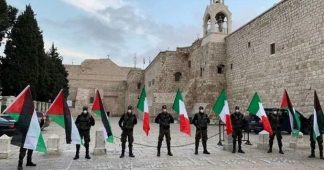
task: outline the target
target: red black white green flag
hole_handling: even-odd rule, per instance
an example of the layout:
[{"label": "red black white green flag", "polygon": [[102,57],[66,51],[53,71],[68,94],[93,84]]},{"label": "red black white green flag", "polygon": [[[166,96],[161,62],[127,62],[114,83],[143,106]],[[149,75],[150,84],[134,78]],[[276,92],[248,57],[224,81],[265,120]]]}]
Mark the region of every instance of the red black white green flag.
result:
[{"label": "red black white green flag", "polygon": [[76,126],[71,113],[67,104],[66,100],[64,96],[63,90],[62,89],[56,97],[54,101],[49,108],[47,112],[48,115],[50,119],[51,120],[56,123],[60,126],[65,129],[66,139],[66,143],[69,144],[81,144],[81,138],[78,130]]},{"label": "red black white green flag", "polygon": [[143,129],[147,136],[148,136],[150,129],[150,116],[149,112],[147,96],[146,95],[145,86],[144,86],[141,92],[141,94],[137,105],[137,109],[141,112],[143,113]]},{"label": "red black white green flag", "polygon": [[233,131],[232,126],[230,114],[227,98],[225,89],[224,91],[223,89],[222,91],[217,99],[214,104],[213,109],[214,113],[216,113],[220,118],[225,125],[226,127],[227,136],[228,135],[232,134]]},{"label": "red black white green flag", "polygon": [[3,114],[8,114],[16,121],[15,126],[16,124],[17,129],[20,133],[19,135],[12,137],[14,141],[16,137],[20,140],[15,143],[11,142],[17,146],[21,146],[24,148],[34,150],[41,152],[47,152],[46,143],[45,145],[44,139],[42,135],[40,126],[37,115],[35,110],[31,92],[30,86],[27,86],[7,108],[3,112]]},{"label": "red black white green flag", "polygon": [[313,134],[313,140],[316,141],[316,139],[324,130],[324,114],[319,101],[316,91],[314,91],[314,109],[313,122],[311,122],[313,125],[313,130],[312,128]]},{"label": "red black white green flag", "polygon": [[96,94],[92,109],[92,111],[96,113],[97,116],[101,118],[104,128],[104,132],[105,140],[110,143],[113,143],[114,140],[112,131],[109,120],[104,108],[102,100],[100,94],[98,90],[96,90]]},{"label": "red black white green flag", "polygon": [[273,132],[269,121],[265,111],[263,105],[259,96],[256,92],[247,110],[250,114],[250,115],[254,115],[259,117],[262,122],[264,130],[268,132],[271,136],[273,133]]},{"label": "red black white green flag", "polygon": [[179,114],[180,128],[180,132],[182,132],[191,136],[191,129],[190,122],[186,109],[184,101],[181,93],[179,89],[177,91],[173,106],[173,110],[177,113]]},{"label": "red black white green flag", "polygon": [[281,107],[282,109],[286,109],[288,111],[289,115],[290,124],[292,132],[298,134],[300,130],[301,126],[300,116],[299,115],[296,111],[292,104],[287,92],[287,90],[285,90],[282,98]]}]

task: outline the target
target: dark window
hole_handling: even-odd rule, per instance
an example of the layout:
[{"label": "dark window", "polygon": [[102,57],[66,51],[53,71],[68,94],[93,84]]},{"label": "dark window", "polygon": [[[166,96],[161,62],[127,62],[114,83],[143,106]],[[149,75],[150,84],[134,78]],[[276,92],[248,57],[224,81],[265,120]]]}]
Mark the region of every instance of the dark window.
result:
[{"label": "dark window", "polygon": [[94,101],[94,97],[90,97],[90,103],[93,103]]},{"label": "dark window", "polygon": [[137,83],[137,89],[140,89],[141,87],[141,83]]},{"label": "dark window", "polygon": [[203,72],[203,68],[201,66],[200,71],[200,77],[202,77]]},{"label": "dark window", "polygon": [[230,67],[232,71],[233,68],[233,64],[231,64],[231,66]]},{"label": "dark window", "polygon": [[175,81],[178,82],[180,81],[182,74],[179,72],[178,72],[174,74],[175,78]]},{"label": "dark window", "polygon": [[155,79],[153,79],[152,82],[152,87],[155,83]]},{"label": "dark window", "polygon": [[273,54],[275,54],[275,49],[276,51],[275,44],[276,43],[272,43],[270,46],[270,52],[271,56]]},{"label": "dark window", "polygon": [[188,63],[188,67],[191,68],[191,60],[189,60]]},{"label": "dark window", "polygon": [[248,42],[248,48],[252,47],[251,46],[251,42]]},{"label": "dark window", "polygon": [[217,72],[218,74],[222,74],[223,73],[224,65],[220,64],[222,65],[218,65],[217,68]]}]

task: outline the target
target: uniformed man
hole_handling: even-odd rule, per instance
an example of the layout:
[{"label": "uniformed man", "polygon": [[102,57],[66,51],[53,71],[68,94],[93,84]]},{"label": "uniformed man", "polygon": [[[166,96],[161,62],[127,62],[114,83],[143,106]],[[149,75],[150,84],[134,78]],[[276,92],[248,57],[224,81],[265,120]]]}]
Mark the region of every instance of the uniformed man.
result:
[{"label": "uniformed man", "polygon": [[312,115],[311,115],[309,119],[310,121],[311,126],[310,133],[310,141],[311,151],[311,155],[309,155],[309,158],[315,158],[315,152],[316,140],[317,142],[319,147],[320,155],[320,159],[324,159],[323,154],[323,138],[322,133],[319,134],[321,135],[317,137],[315,142],[314,138],[313,125],[314,114]]},{"label": "uniformed man", "polygon": [[233,140],[233,149],[232,153],[235,153],[236,151],[236,140],[238,140],[238,153],[246,153],[242,150],[241,146],[242,142],[242,132],[244,121],[244,117],[240,110],[239,106],[237,106],[235,107],[235,111],[232,115],[231,113],[231,120],[233,128],[233,132],[232,136]]},{"label": "uniformed man", "polygon": [[174,123],[174,119],[171,114],[170,115],[167,111],[167,107],[168,106],[164,105],[162,107],[162,113],[159,113],[157,117],[155,119],[155,123],[158,123],[159,125],[159,133],[157,151],[157,156],[160,157],[160,152],[162,144],[162,143],[164,136],[166,137],[166,141],[168,153],[169,156],[173,156],[173,154],[171,152],[171,146],[170,141],[171,143],[170,128],[170,123]]},{"label": "uniformed man", "polygon": [[[83,109],[82,113],[79,115],[78,116],[75,122],[76,125],[78,129],[81,139],[82,140],[84,141],[84,146],[86,150],[86,154],[85,158],[87,159],[91,159],[91,158],[89,154],[89,148],[90,136],[90,132],[91,126],[93,126],[95,125],[95,121],[91,114],[88,111],[88,107],[84,106]],[[76,147],[76,153],[74,159],[75,160],[79,159],[80,144],[77,144]]]},{"label": "uniformed man", "polygon": [[269,148],[268,153],[272,153],[273,142],[276,135],[278,144],[280,154],[284,154],[284,152],[282,150],[282,145],[283,147],[282,140],[281,129],[281,125],[283,121],[282,117],[282,113],[281,110],[276,110],[272,112],[270,112],[269,117],[269,119],[273,133],[274,134],[270,135],[269,142]]},{"label": "uniformed man", "polygon": [[196,113],[194,116],[193,120],[192,120],[194,125],[196,126],[195,146],[195,152],[196,156],[198,154],[198,150],[199,144],[200,139],[202,139],[202,143],[204,151],[202,152],[205,154],[210,154],[207,150],[207,138],[208,140],[207,132],[207,128],[210,121],[209,117],[204,113],[204,109],[201,105],[199,108],[199,113]]},{"label": "uniformed man", "polygon": [[122,130],[121,138],[122,146],[122,152],[120,156],[120,158],[124,158],[126,143],[128,137],[129,149],[129,157],[135,157],[132,151],[134,138],[133,135],[133,129],[134,127],[137,123],[137,119],[136,115],[133,114],[133,108],[130,104],[128,107],[127,113],[124,113],[122,117],[121,117],[119,121],[119,125]]}]

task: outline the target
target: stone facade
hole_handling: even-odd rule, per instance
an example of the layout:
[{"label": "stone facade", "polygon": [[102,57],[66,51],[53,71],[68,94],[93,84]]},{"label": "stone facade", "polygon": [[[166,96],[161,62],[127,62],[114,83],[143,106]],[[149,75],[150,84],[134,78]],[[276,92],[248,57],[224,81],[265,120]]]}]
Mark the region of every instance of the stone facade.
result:
[{"label": "stone facade", "polygon": [[206,106],[207,113],[211,113],[212,104],[223,88],[227,90],[229,103],[231,110],[237,104],[245,111],[254,93],[258,91],[265,107],[279,107],[283,91],[287,89],[294,106],[306,116],[313,111],[313,90],[317,90],[321,101],[324,101],[324,7],[324,0],[282,0],[282,1],[231,34],[232,15],[223,1],[214,1],[207,7],[203,20],[203,26],[204,38],[196,40],[190,47],[178,48],[174,51],[166,51],[160,52],[145,70],[139,70],[117,66],[109,60],[87,60],[79,66],[68,66],[71,94],[68,98],[75,101],[78,107],[87,102],[94,93],[94,88],[101,89],[108,101],[114,101],[113,105],[118,108],[112,115],[119,115],[128,104],[136,105],[141,87],[146,86],[150,112],[153,117],[161,110],[161,106],[165,104],[169,107],[170,113],[176,91],[180,89],[183,93],[188,111],[190,115],[194,113],[200,105]]}]

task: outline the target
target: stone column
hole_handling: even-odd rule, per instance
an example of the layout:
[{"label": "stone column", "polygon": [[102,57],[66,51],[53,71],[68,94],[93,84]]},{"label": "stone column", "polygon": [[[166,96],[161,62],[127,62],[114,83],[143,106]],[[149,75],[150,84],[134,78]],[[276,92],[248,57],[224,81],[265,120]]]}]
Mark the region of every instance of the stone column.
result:
[{"label": "stone column", "polygon": [[47,154],[53,155],[61,153],[60,152],[60,137],[58,135],[54,134],[50,136],[47,140],[47,152],[48,150]]},{"label": "stone column", "polygon": [[225,132],[224,137],[223,150],[230,151],[234,150],[233,149],[233,140],[232,135],[227,135]]},{"label": "stone column", "polygon": [[93,154],[96,155],[102,155],[106,154],[105,142],[105,138],[104,131],[102,130],[97,130],[96,133],[95,146]]},{"label": "stone column", "polygon": [[217,32],[216,28],[216,24],[217,22],[215,18],[211,18],[210,23],[210,30],[207,30],[212,33]]},{"label": "stone column", "polygon": [[269,133],[267,131],[263,130],[264,131],[259,132],[259,139],[257,144],[257,148],[263,150],[265,150],[269,148]]},{"label": "stone column", "polygon": [[293,133],[292,131],[291,135],[291,139],[289,144],[289,148],[291,148],[295,150],[296,148],[297,150],[298,144],[302,144],[303,142],[302,137],[303,139],[303,133],[301,132],[298,133],[298,135]]},{"label": "stone column", "polygon": [[4,134],[4,136],[3,134],[0,138],[0,159],[7,159],[9,157],[10,149],[10,142],[11,138]]}]

